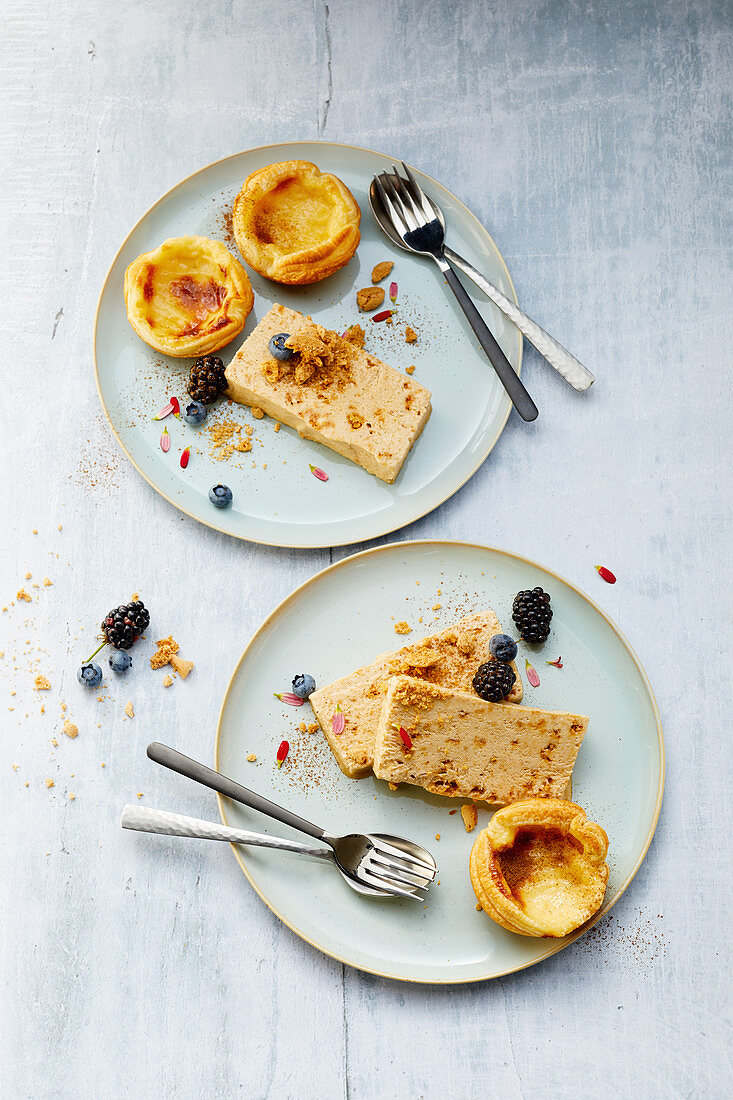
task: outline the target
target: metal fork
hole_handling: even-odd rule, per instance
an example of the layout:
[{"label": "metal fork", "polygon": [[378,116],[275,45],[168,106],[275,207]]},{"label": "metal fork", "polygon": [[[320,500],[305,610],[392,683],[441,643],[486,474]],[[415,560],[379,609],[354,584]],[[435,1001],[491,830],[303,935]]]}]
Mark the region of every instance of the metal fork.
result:
[{"label": "metal fork", "polygon": [[536,406],[444,255],[444,228],[440,220],[428,206],[414,197],[406,183],[393,165],[393,175],[384,172],[374,177],[374,183],[387,216],[403,244],[409,251],[429,256],[434,260],[459,303],[481,345],[520,416],[526,421],[534,421],[539,414]]},{"label": "metal fork", "polygon": [[360,891],[422,900],[435,876],[437,867],[431,854],[420,845],[388,834],[372,833],[337,836],[314,824],[170,747],[154,742],[147,747],[147,755],[153,761],[271,817],[328,845],[342,876],[370,889]]},{"label": "metal fork", "polygon": [[[550,365],[577,391],[584,392],[594,383],[595,377],[584,365],[468,261],[448,246],[444,245],[444,257],[471,279],[474,283],[512,322],[537,349]],[[375,178],[369,188],[369,201],[372,212],[379,226],[397,246],[410,251],[394,228],[383,206]],[[429,212],[438,219],[445,231],[445,219],[441,208],[423,189],[407,165],[402,162],[413,196],[425,213]]]}]

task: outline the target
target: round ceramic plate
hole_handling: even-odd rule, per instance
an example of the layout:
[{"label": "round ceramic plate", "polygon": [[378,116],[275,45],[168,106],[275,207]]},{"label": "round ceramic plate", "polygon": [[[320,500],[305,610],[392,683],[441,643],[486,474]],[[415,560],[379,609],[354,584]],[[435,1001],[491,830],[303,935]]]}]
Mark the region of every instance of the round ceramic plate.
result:
[{"label": "round ceramic plate", "polygon": [[[551,593],[554,612],[551,636],[542,648],[520,645],[519,670],[530,651],[542,683],[533,689],[524,677],[525,705],[589,715],[590,723],[573,774],[573,798],[608,832],[610,878],[601,918],[622,894],[637,871],[653,835],[661,803],[664,763],[662,734],[657,707],[646,675],[624,637],[598,606],[567,581],[538,564],[500,550],[463,543],[423,541],[392,544],[352,556],[320,572],[291,595],[265,621],[238,662],[222,706],[216,742],[216,768],[334,833],[375,830],[400,835],[423,844],[434,854],[439,870],[426,904],[404,900],[367,900],[352,891],[332,866],[282,852],[234,847],[233,851],[249,881],[273,912],[302,938],[329,955],[367,972],[419,982],[463,982],[492,978],[535,964],[569,944],[589,926],[561,940],[525,938],[505,931],[476,909],[468,871],[469,852],[477,833],[466,835],[456,799],[439,798],[403,784],[395,792],[375,777],[351,781],[341,773],[320,731],[300,733],[298,724],[314,722],[309,704],[293,709],[275,699],[272,692],[287,691],[294,673],[310,672],[321,686],[409,640],[394,633],[395,621],[406,620],[413,628],[410,641],[444,627],[463,615],[490,605],[506,628],[511,626],[511,602],[517,590],[540,585]],[[294,837],[290,830],[238,804],[220,798],[222,819],[232,825]],[[291,742],[289,756],[280,771],[275,766],[275,751],[283,738]],[[478,829],[488,824],[489,812],[480,808]],[[544,663],[561,655],[564,663],[560,670]]]},{"label": "round ceramic plate", "polygon": [[[101,294],[94,333],[97,385],[104,410],[123,450],[146,480],[173,505],[207,525],[245,540],[275,545],[308,548],[340,545],[378,537],[427,514],[454,493],[481,465],[495,444],[509,416],[510,402],[434,263],[397,249],[377,227],[368,206],[367,187],[375,173],[390,167],[393,158],[361,148],[317,142],[292,142],[246,151],[218,162],[189,177],[159,200],[133,229],[114,260]],[[326,327],[340,331],[359,321],[367,331],[367,349],[400,371],[415,364],[414,378],[432,391],[433,414],[394,484],[389,486],[337,454],[284,426],[276,435],[272,419],[253,420],[250,409],[222,402],[198,430],[170,417],[165,421],[173,444],[165,455],[158,446],[163,425],[152,419],[172,394],[182,399],[192,360],[171,359],[153,351],[137,337],[127,321],[123,298],[123,276],[132,259],[173,236],[199,234],[222,240],[237,253],[227,228],[227,216],[244,179],[262,165],[289,159],[308,159],[343,179],[362,207],[361,243],[352,261],[333,277],[308,287],[284,287],[250,272],[256,301],[243,333],[220,354],[227,363],[266,312],[277,302],[310,315]],[[427,192],[442,206],[448,227],[447,240],[511,298],[515,296],[508,271],[491,237],[464,205],[438,182],[417,173]],[[389,280],[398,282],[398,312],[395,324],[375,323],[356,309],[355,290],[369,284],[372,266],[386,259],[396,264]],[[213,453],[212,428],[223,419],[254,428],[252,451],[220,461]],[[517,372],[521,368],[521,335],[490,302],[477,293],[476,301]],[[217,512],[208,500],[209,488],[221,481],[233,488],[233,506]],[[311,476],[310,464],[323,468],[330,477],[325,484]],[[405,343],[405,324],[410,324],[420,335],[415,345]],[[191,461],[184,471],[178,462],[184,447],[191,446]]]}]

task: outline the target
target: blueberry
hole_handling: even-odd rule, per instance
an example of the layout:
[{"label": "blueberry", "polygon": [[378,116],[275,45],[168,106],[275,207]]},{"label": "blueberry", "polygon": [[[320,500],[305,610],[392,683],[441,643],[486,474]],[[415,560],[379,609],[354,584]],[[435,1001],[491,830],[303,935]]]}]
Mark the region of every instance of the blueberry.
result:
[{"label": "blueberry", "polygon": [[273,336],[270,340],[268,346],[271,355],[276,359],[280,361],[285,362],[291,359],[295,353],[292,349],[285,346],[285,342],[290,339],[290,334],[286,333],[280,333]]},{"label": "blueberry", "polygon": [[294,694],[303,699],[307,699],[316,689],[316,681],[310,674],[297,674],[292,681],[292,688]]},{"label": "blueberry", "polygon": [[489,646],[490,653],[500,662],[509,663],[515,659],[517,655],[517,644],[512,638],[504,634],[497,634],[490,639]]},{"label": "blueberry", "polygon": [[87,662],[80,667],[77,671],[77,678],[79,683],[84,686],[91,689],[97,688],[102,683],[102,670],[98,664],[91,662]]},{"label": "blueberry", "polygon": [[194,426],[198,426],[205,420],[208,410],[205,404],[199,401],[193,401],[185,407],[183,414],[183,418],[187,424]]},{"label": "blueberry", "polygon": [[129,653],[123,650],[113,650],[109,657],[109,667],[116,673],[121,673],[126,671],[131,667],[132,659]]},{"label": "blueberry", "polygon": [[227,486],[219,484],[209,489],[209,499],[216,507],[222,509],[227,507],[232,503],[233,495],[231,489]]}]

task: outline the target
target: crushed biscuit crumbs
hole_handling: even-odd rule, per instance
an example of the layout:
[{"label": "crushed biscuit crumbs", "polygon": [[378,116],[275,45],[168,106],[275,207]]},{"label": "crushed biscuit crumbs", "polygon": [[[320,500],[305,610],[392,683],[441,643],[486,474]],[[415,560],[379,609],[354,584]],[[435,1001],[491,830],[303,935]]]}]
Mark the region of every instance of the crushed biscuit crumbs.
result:
[{"label": "crushed biscuit crumbs", "polygon": [[163,680],[163,686],[167,688],[173,684],[173,678],[168,674],[166,674]]},{"label": "crushed biscuit crumbs", "polygon": [[388,784],[390,790],[395,791],[398,789],[399,785],[398,783],[394,783],[390,781]]},{"label": "crushed biscuit crumbs", "polygon": [[43,582],[43,586],[47,587],[52,586],[53,582],[47,577],[44,577]]},{"label": "crushed biscuit crumbs", "polygon": [[344,333],[343,339],[354,346],[363,349],[365,345],[365,340],[366,336],[365,331],[361,325],[357,324],[353,324]]},{"label": "crushed biscuit crumbs", "polygon": [[41,674],[40,674],[35,677],[34,683],[34,687],[36,691],[46,690],[50,690],[51,684],[47,677]]},{"label": "crushed biscuit crumbs", "polygon": [[281,428],[281,423],[276,421],[274,424],[274,432],[279,432]]},{"label": "crushed biscuit crumbs", "polygon": [[394,266],[394,263],[390,261],[382,261],[373,268],[371,275],[372,284],[376,284],[380,282],[390,274]]},{"label": "crushed biscuit crumbs", "polygon": [[368,312],[375,310],[383,303],[385,296],[385,290],[381,287],[371,286],[373,287],[362,288],[356,292],[356,299],[358,307],[361,311]]},{"label": "crushed biscuit crumbs", "polygon": [[142,792],[138,792],[136,796],[138,799],[142,799],[144,796]]},{"label": "crushed biscuit crumbs", "polygon": [[209,433],[211,444],[211,456],[220,462],[230,458],[235,451],[242,453],[251,451],[252,445],[252,425],[239,425],[233,420],[227,419],[211,426]]},{"label": "crushed biscuit crumbs", "polygon": [[402,635],[408,634],[412,632],[412,629],[406,621],[401,621],[394,624],[395,633]]},{"label": "crushed biscuit crumbs", "polygon": [[158,651],[150,657],[151,668],[156,669],[160,668],[169,663],[172,656],[178,653],[180,647],[171,635],[166,638],[157,640]]},{"label": "crushed biscuit crumbs", "polygon": [[16,594],[16,599],[27,602],[32,602],[32,596],[26,592],[24,588],[20,588]]},{"label": "crushed biscuit crumbs", "polygon": [[409,376],[410,375],[414,374],[416,367],[413,365],[410,366],[406,368],[406,372]]},{"label": "crushed biscuit crumbs", "polygon": [[28,580],[32,578],[32,573],[29,571],[30,572],[26,572],[25,577],[26,580]]},{"label": "crushed biscuit crumbs", "polygon": [[54,747],[58,747],[58,742],[54,737],[53,739],[52,737],[51,742]]},{"label": "crushed biscuit crumbs", "polygon": [[170,664],[182,679],[186,679],[188,675],[194,667],[194,662],[182,659],[175,654],[170,657]]},{"label": "crushed biscuit crumbs", "polygon": [[475,805],[463,805],[460,809],[466,832],[470,832],[475,828],[478,819],[477,808]]},{"label": "crushed biscuit crumbs", "polygon": [[69,793],[68,795],[68,799],[71,801],[75,800],[76,799],[76,795],[73,793]]},{"label": "crushed biscuit crumbs", "polygon": [[128,701],[125,706],[124,709],[125,714],[130,718],[134,718],[134,711],[132,702]]},{"label": "crushed biscuit crumbs", "polygon": [[482,906],[478,903],[476,903],[475,908],[478,912],[482,911]]},{"label": "crushed biscuit crumbs", "polygon": [[318,731],[320,725],[316,722],[310,723],[307,727],[307,732],[311,735]]},{"label": "crushed biscuit crumbs", "polygon": [[47,778],[45,782],[46,788],[50,789],[50,788],[54,788],[55,784],[52,778]]},{"label": "crushed biscuit crumbs", "polygon": [[71,739],[77,738],[79,732],[78,726],[74,723],[67,719],[64,721],[62,729],[64,734]]},{"label": "crushed biscuit crumbs", "polygon": [[438,603],[437,603],[432,606],[432,610],[435,611],[442,609],[442,604]]},{"label": "crushed biscuit crumbs", "polygon": [[306,723],[302,720],[299,724],[298,728],[301,733],[305,733],[306,731]]},{"label": "crushed biscuit crumbs", "polygon": [[247,755],[247,761],[251,763],[256,762],[257,758],[256,754],[252,753],[251,753]]},{"label": "crushed biscuit crumbs", "polygon": [[257,407],[252,407],[252,414],[253,418],[259,420],[264,418],[265,414],[261,408]]},{"label": "crushed biscuit crumbs", "polygon": [[409,344],[413,344],[417,342],[417,334],[411,326],[407,325],[405,329],[405,342]]},{"label": "crushed biscuit crumbs", "polygon": [[440,841],[441,837],[441,835],[440,833],[436,833],[435,835],[435,839],[436,841]]}]

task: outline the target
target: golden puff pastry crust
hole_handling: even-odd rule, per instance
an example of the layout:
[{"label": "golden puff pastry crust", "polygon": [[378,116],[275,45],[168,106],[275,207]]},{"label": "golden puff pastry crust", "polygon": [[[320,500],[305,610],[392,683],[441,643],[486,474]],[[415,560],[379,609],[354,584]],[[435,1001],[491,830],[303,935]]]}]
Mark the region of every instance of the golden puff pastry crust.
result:
[{"label": "golden puff pastry crust", "polygon": [[167,239],[156,249],[140,256],[128,266],[124,281],[124,294],[128,320],[141,339],[160,352],[173,357],[192,357],[211,353],[227,345],[243,328],[253,305],[254,297],[249,278],[241,263],[219,242],[198,235]]},{"label": "golden puff pastry crust", "polygon": [[269,165],[252,173],[245,181],[234,203],[232,225],[239,251],[249,265],[260,274],[279,283],[303,285],[323,280],[344,266],[352,257],[360,241],[360,209],[349,189],[334,175],[322,172],[315,164],[305,161],[287,161]]},{"label": "golden puff pastry crust", "polygon": [[562,937],[582,925],[598,911],[604,898],[608,876],[607,855],[608,837],[600,826],[588,820],[582,807],[566,800],[547,798],[520,800],[499,810],[474,842],[470,858],[470,877],[478,902],[489,917],[509,931],[531,937]]}]

